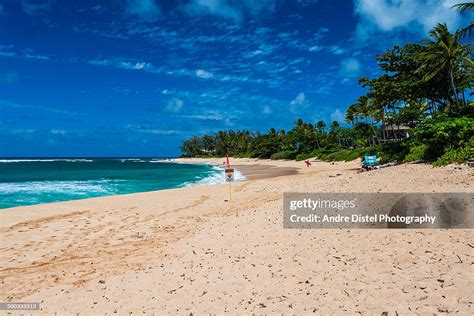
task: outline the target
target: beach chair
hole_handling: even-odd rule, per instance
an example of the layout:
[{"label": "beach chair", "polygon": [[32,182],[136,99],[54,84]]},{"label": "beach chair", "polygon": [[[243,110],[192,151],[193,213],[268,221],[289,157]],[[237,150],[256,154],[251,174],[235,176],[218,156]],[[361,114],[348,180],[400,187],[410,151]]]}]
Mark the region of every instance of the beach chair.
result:
[{"label": "beach chair", "polygon": [[364,160],[365,166],[367,170],[371,170],[377,168],[378,166],[377,159],[376,155],[369,156],[365,155],[367,156],[364,156]]},{"label": "beach chair", "polygon": [[474,167],[474,148],[471,148],[471,152],[470,157],[467,162],[467,165],[471,167]]}]

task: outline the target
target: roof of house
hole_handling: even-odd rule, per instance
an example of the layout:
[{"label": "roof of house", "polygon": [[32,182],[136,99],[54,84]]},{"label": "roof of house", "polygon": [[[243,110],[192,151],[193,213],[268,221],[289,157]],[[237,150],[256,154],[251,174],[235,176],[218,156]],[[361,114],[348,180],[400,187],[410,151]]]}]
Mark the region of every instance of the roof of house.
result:
[{"label": "roof of house", "polygon": [[402,125],[390,124],[392,125],[383,125],[382,124],[381,129],[386,130],[408,130],[412,129],[408,126]]}]

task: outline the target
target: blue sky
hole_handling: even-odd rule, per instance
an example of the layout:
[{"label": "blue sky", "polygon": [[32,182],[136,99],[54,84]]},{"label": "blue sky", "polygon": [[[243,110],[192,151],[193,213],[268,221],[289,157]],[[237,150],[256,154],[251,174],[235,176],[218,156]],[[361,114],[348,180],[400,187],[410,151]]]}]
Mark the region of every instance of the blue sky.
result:
[{"label": "blue sky", "polygon": [[458,1],[436,0],[356,0],[352,1],[306,0],[177,0],[173,1],[143,0],[76,1],[58,0],[0,0],[0,156],[176,156],[181,139],[222,129],[243,129],[265,131],[272,127],[289,129],[298,117],[313,123],[319,120],[343,120],[345,108],[364,92],[357,84],[357,77],[378,75],[374,56],[395,44],[421,40],[429,29],[438,22],[446,22],[453,30],[467,22],[449,7]]}]

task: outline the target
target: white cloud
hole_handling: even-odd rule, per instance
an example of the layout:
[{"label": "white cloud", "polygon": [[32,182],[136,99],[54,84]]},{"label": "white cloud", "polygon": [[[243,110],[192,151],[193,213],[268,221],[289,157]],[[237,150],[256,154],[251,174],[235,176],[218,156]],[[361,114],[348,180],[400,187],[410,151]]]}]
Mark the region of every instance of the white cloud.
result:
[{"label": "white cloud", "polygon": [[138,17],[141,19],[151,21],[156,20],[160,17],[161,13],[161,9],[159,5],[153,0],[127,0],[127,13]]},{"label": "white cloud", "polygon": [[37,54],[30,54],[28,53],[24,55],[25,58],[30,59],[44,60],[48,60],[49,58],[48,56]]},{"label": "white cloud", "polygon": [[[248,75],[243,74],[241,75],[216,74],[202,69],[193,70],[185,68],[177,69],[172,69],[165,66],[156,66],[150,63],[139,61],[136,59],[127,59],[116,58],[112,59],[92,60],[87,62],[94,65],[113,67],[130,70],[137,70],[157,74],[164,74],[172,76],[183,76],[196,77],[206,79],[210,79],[218,81],[231,82],[243,82],[263,84],[265,83],[271,86],[276,86],[280,84],[279,80],[272,78],[268,78],[264,79],[260,78],[250,78],[250,74]],[[267,71],[274,74],[285,71],[287,68],[283,63],[275,65],[273,69],[268,69]],[[0,57],[2,57],[1,46],[0,47]]]},{"label": "white cloud", "polygon": [[269,107],[271,106],[265,105],[263,108],[262,113],[265,114],[271,114],[272,112],[271,108]]},{"label": "white cloud", "polygon": [[178,99],[176,98],[169,101],[165,109],[166,111],[176,113],[180,112],[183,107],[184,103],[181,99]]},{"label": "white cloud", "polygon": [[[450,8],[459,1],[455,0],[428,0],[424,1],[406,0],[355,0],[355,13],[359,16],[360,20],[356,31],[359,39],[364,40],[377,30],[384,32],[388,32],[397,29],[404,29],[410,32],[421,32],[425,33],[438,23],[447,23],[450,28],[455,28],[459,26],[460,17],[456,10]],[[422,27],[416,27],[417,25]]]},{"label": "white cloud", "polygon": [[39,0],[35,1],[29,0],[21,0],[21,4],[23,12],[29,15],[33,15],[41,13],[47,11],[49,11],[51,7],[51,0]]},{"label": "white cloud", "polygon": [[89,62],[90,64],[104,66],[112,66],[123,69],[134,70],[142,70],[151,72],[155,72],[158,70],[150,63],[138,61],[118,60],[104,59],[102,60],[93,60]]},{"label": "white cloud", "polygon": [[67,131],[62,129],[51,129],[50,132],[51,134],[56,135],[63,135],[67,134]]},{"label": "white cloud", "polygon": [[335,110],[335,111],[331,113],[330,117],[331,121],[344,122],[345,118],[345,114],[341,111],[338,109]]},{"label": "white cloud", "polygon": [[329,48],[330,52],[334,54],[335,55],[342,55],[344,53],[344,49],[339,46],[335,45],[334,45]]},{"label": "white cloud", "polygon": [[275,7],[275,0],[242,0],[238,1],[226,0],[192,0],[180,8],[189,15],[197,16],[206,15],[213,15],[239,23],[241,21],[246,13],[255,16],[266,11],[273,11]]},{"label": "white cloud", "polygon": [[213,74],[209,72],[202,69],[197,69],[195,72],[197,77],[204,78],[204,79],[208,79],[213,77]]},{"label": "white cloud", "polygon": [[12,52],[13,47],[14,49],[13,45],[0,45],[0,57],[11,57],[16,56],[16,54],[13,50]]},{"label": "white cloud", "polygon": [[307,107],[309,104],[308,100],[306,98],[305,94],[302,92],[300,92],[290,103],[290,108],[292,112],[297,112],[299,109]]},{"label": "white cloud", "polygon": [[206,111],[208,112],[204,114],[192,115],[181,115],[180,117],[192,119],[203,120],[219,121],[223,121],[225,119],[224,116],[216,111]]},{"label": "white cloud", "polygon": [[360,74],[362,66],[361,65],[359,61],[355,58],[346,58],[341,61],[340,68],[340,72],[342,76],[351,78],[356,77]]},{"label": "white cloud", "polygon": [[179,135],[183,133],[182,131],[166,129],[161,129],[150,126],[139,126],[129,125],[128,128],[134,131],[151,134],[158,135],[163,135],[168,136]]},{"label": "white cloud", "polygon": [[308,51],[311,52],[317,52],[322,50],[323,48],[323,47],[319,45],[315,45],[310,47],[309,47]]},{"label": "white cloud", "polygon": [[137,70],[141,70],[150,69],[154,67],[149,63],[141,62],[133,62],[123,61],[118,63],[118,67],[125,69]]}]

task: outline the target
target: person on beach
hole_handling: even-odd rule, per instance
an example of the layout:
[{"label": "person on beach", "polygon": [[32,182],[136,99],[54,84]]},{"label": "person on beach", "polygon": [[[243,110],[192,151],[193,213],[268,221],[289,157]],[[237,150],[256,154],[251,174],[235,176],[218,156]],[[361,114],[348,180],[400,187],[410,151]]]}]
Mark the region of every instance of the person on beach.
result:
[{"label": "person on beach", "polygon": [[311,165],[310,161],[308,160],[303,161],[305,162],[306,166],[306,167],[310,167]]}]

